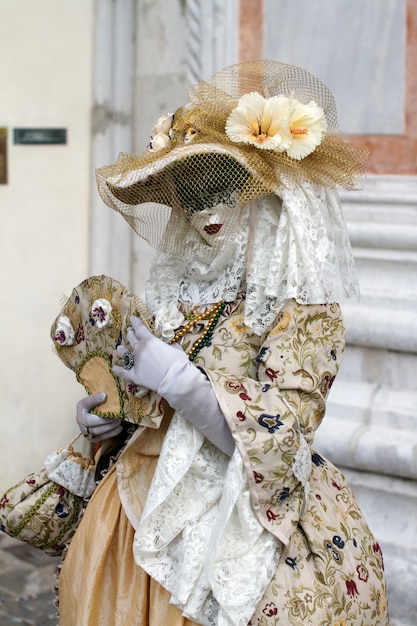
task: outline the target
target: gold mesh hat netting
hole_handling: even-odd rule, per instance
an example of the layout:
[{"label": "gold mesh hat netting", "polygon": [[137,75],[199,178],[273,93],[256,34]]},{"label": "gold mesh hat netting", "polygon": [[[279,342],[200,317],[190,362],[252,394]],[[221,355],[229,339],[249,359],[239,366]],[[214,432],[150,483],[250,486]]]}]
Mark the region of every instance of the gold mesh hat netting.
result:
[{"label": "gold mesh hat netting", "polygon": [[[190,103],[174,112],[168,143],[159,150],[149,148],[141,155],[120,154],[116,163],[97,170],[97,181],[100,195],[109,206],[122,214],[134,230],[156,248],[165,252],[180,251],[192,223],[192,215],[196,212],[223,204],[236,211],[253,200],[272,193],[278,193],[282,184],[302,184],[307,180],[327,187],[351,189],[360,187],[366,168],[367,153],[346,143],[339,133],[335,101],[329,89],[319,80],[304,69],[274,61],[261,60],[233,65],[220,71],[207,81],[201,81],[189,89]],[[320,144],[305,158],[298,160],[290,157],[284,152],[260,148],[247,143],[232,141],[225,132],[226,122],[241,96],[256,91],[265,98],[282,95],[295,98],[304,105],[314,101],[324,112],[328,129]],[[227,233],[227,226],[222,229],[223,242],[235,234],[236,220]],[[195,232],[194,243],[204,246],[210,245]]]}]

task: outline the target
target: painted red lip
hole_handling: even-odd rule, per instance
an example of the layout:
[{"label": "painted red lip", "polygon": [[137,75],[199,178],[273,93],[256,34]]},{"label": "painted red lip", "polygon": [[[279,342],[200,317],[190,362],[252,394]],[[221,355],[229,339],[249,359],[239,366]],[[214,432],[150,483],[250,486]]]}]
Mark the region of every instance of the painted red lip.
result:
[{"label": "painted red lip", "polygon": [[213,235],[218,233],[222,227],[224,225],[222,224],[207,224],[209,225],[205,225],[203,230],[209,235]]}]

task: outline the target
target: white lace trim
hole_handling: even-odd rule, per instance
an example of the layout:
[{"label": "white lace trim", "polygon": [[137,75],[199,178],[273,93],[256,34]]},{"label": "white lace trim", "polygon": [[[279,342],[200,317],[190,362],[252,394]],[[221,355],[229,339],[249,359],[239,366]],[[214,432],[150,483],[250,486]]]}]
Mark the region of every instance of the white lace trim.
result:
[{"label": "white lace trim", "polygon": [[186,420],[176,413],[167,432],[157,467],[140,523],[136,531],[133,549],[136,562],[172,594],[171,602],[180,608],[184,615],[205,626],[246,626],[255,610],[276,569],[281,549],[281,543],[261,526],[252,509],[247,481],[240,455],[237,449],[230,459],[208,441]]},{"label": "white lace trim", "polygon": [[211,304],[223,300],[232,302],[239,290],[246,290],[245,323],[260,335],[270,328],[285,302],[293,298],[301,304],[330,303],[360,294],[350,243],[337,192],[306,182],[303,186],[282,187],[275,196],[268,196],[255,201],[243,211],[236,238],[207,265],[195,259],[192,250],[184,251],[183,259],[158,253],[153,263],[147,287],[147,299],[150,310],[155,313],[168,303],[189,303],[199,305]]},{"label": "white lace trim", "polygon": [[257,223],[254,236],[252,257],[247,270],[247,285],[245,319],[246,324],[260,334],[272,324],[277,314],[287,300],[292,298],[302,304],[329,303],[359,295],[359,288],[350,243],[337,192],[310,183],[306,184],[292,188],[282,187],[279,192],[282,202],[281,213],[277,207],[278,199],[271,196],[258,201],[252,209],[256,214]]},{"label": "white lace trim", "polygon": [[284,396],[283,401],[287,408],[295,418],[300,445],[300,446],[295,455],[292,470],[295,476],[301,483],[304,489],[304,501],[305,501],[310,490],[309,480],[312,469],[312,462],[310,446],[305,438],[301,429],[298,417],[294,410]]},{"label": "white lace trim", "polygon": [[311,450],[304,436],[300,430],[299,434],[300,442],[300,447],[296,453],[292,467],[293,474],[300,482],[303,486],[306,499],[310,490],[309,480],[312,468]]},{"label": "white lace trim", "polygon": [[86,498],[90,497],[95,488],[95,474],[94,469],[85,468],[75,461],[68,457],[70,453],[67,448],[63,450],[51,453],[47,457],[44,464],[47,477],[52,481],[65,488],[75,495]]},{"label": "white lace trim", "polygon": [[218,253],[215,259],[206,264],[196,258],[191,251],[185,251],[181,258],[160,253],[155,256],[151,267],[146,289],[147,304],[150,311],[162,320],[165,309],[173,303],[183,303],[201,305],[207,305],[221,301],[232,302],[244,287],[244,279],[246,271],[246,255],[249,233],[249,210],[245,208],[235,240]]}]

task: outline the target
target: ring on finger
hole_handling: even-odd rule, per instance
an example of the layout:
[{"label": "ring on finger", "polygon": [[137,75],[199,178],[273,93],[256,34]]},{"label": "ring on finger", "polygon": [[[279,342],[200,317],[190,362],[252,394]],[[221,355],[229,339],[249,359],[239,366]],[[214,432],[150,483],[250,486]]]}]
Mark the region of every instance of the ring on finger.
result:
[{"label": "ring on finger", "polygon": [[134,365],[134,356],[132,352],[128,350],[126,350],[123,354],[121,358],[122,360],[122,367],[126,370],[130,370]]}]

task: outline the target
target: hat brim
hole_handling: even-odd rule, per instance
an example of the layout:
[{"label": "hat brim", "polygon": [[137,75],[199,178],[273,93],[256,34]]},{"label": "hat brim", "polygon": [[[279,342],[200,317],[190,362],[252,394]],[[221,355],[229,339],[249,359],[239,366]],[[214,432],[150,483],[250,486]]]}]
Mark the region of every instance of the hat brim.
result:
[{"label": "hat brim", "polygon": [[[180,146],[162,154],[155,153],[155,161],[138,168],[132,167],[128,172],[122,171],[105,179],[105,184],[108,194],[123,204],[137,206],[148,203],[160,204],[192,211],[199,211],[218,204],[235,193],[239,194],[241,205],[254,198],[254,186],[258,197],[272,192],[271,187],[259,177],[259,173],[252,169],[240,150],[213,144],[198,144]],[[125,155],[122,162],[123,170],[125,165]]]}]

